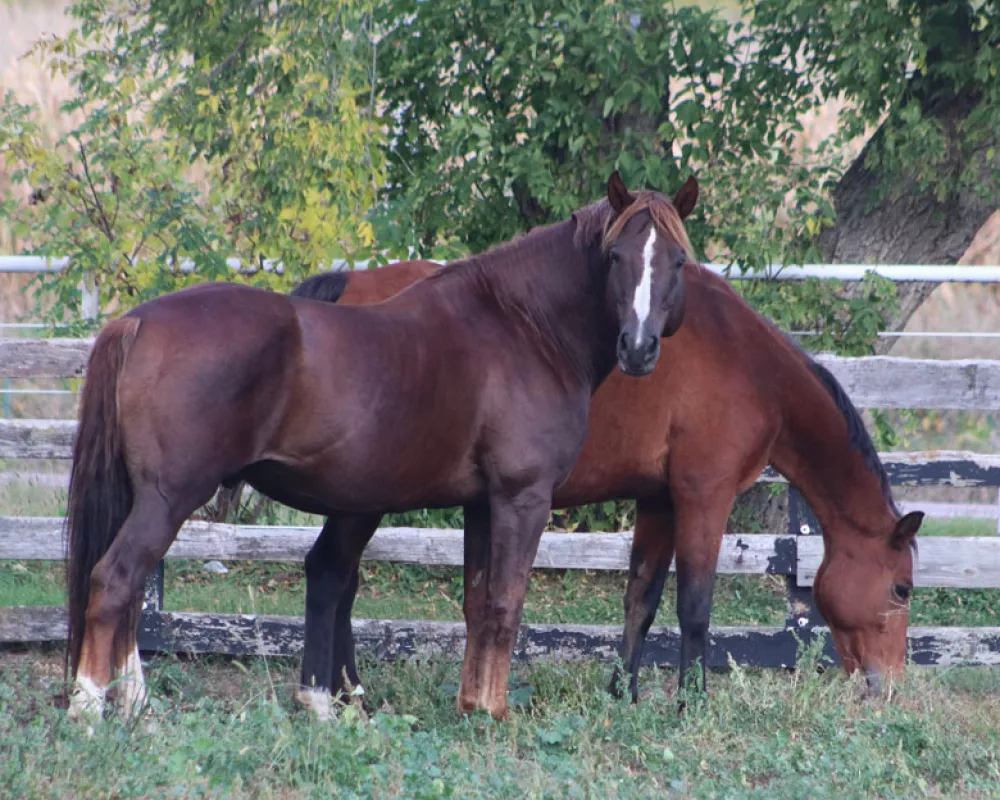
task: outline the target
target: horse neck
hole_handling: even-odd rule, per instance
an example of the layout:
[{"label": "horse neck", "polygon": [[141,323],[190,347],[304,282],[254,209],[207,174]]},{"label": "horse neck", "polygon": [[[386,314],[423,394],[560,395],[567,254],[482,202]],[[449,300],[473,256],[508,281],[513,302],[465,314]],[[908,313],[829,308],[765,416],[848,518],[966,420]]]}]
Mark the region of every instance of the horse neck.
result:
[{"label": "horse neck", "polygon": [[575,223],[571,220],[536,230],[516,240],[471,259],[455,273],[474,281],[481,296],[488,305],[495,305],[525,339],[538,345],[546,361],[568,365],[575,378],[595,389],[611,370],[614,360],[614,343],[616,332],[605,298],[607,277],[597,245],[581,247],[574,242]]},{"label": "horse neck", "polygon": [[851,441],[851,432],[846,418],[811,366],[802,356],[802,371],[791,381],[781,381],[787,385],[797,386],[795,392],[783,392],[783,425],[771,455],[771,464],[802,492],[816,515],[827,538],[834,540],[852,530],[870,536],[884,536],[892,527],[897,515],[883,488],[881,476],[871,458],[877,458],[872,447],[867,460],[859,444]]}]

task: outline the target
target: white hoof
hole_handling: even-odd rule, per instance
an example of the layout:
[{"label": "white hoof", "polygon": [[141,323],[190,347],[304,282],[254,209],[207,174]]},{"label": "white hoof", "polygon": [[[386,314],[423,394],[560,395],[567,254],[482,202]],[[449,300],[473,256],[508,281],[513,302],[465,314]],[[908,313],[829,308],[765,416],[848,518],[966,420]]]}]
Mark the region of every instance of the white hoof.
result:
[{"label": "white hoof", "polygon": [[306,708],[317,721],[326,722],[334,717],[332,698],[330,692],[322,689],[300,688],[296,695],[296,700]]},{"label": "white hoof", "polygon": [[74,689],[70,698],[68,717],[75,721],[86,722],[88,735],[93,735],[93,726],[99,723],[103,715],[105,700],[105,690],[98,686],[93,680],[86,676],[78,676],[75,682]]},{"label": "white hoof", "polygon": [[130,719],[140,714],[144,709],[147,697],[147,689],[143,674],[141,661],[137,646],[131,652],[120,672],[121,676],[117,685],[117,692],[120,709],[126,718]]}]

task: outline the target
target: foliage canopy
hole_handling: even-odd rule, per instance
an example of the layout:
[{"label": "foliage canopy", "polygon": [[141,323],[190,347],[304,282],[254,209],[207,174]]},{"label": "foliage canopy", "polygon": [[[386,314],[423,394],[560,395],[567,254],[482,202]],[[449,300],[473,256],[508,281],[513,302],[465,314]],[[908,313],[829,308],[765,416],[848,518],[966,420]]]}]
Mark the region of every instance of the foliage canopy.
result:
[{"label": "foliage canopy", "polygon": [[[278,289],[303,276],[323,261],[367,253],[373,240],[368,215],[381,179],[383,160],[371,107],[368,19],[361,4],[350,0],[293,0],[279,4],[158,0],[126,5],[112,0],[79,0],[69,9],[77,24],[67,36],[43,39],[32,50],[53,73],[69,77],[75,96],[60,109],[75,124],[51,144],[38,108],[18,103],[9,93],[0,111],[0,150],[15,180],[32,188],[30,202],[8,197],[0,208],[36,254],[70,257],[69,270],[44,281],[59,294],[55,315],[68,319],[79,317],[77,285],[86,274],[100,286],[103,307],[130,305],[201,279],[236,279],[226,259],[238,259],[249,273],[239,278]],[[282,263],[284,275],[262,269],[268,259]]]}]

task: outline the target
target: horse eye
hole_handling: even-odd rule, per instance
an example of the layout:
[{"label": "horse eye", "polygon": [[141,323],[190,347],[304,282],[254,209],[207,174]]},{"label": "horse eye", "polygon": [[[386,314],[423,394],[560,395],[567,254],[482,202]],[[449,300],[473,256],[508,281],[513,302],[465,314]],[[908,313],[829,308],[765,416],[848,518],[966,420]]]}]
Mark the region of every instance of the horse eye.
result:
[{"label": "horse eye", "polygon": [[620,254],[616,251],[611,251],[610,256],[610,260],[612,264],[618,263],[620,259]]},{"label": "horse eye", "polygon": [[686,262],[686,258],[683,256],[679,256],[675,264],[676,268],[680,268],[683,267]]},{"label": "horse eye", "polygon": [[911,587],[906,585],[899,584],[894,586],[892,591],[895,598],[901,602],[905,602],[909,599],[911,592]]}]

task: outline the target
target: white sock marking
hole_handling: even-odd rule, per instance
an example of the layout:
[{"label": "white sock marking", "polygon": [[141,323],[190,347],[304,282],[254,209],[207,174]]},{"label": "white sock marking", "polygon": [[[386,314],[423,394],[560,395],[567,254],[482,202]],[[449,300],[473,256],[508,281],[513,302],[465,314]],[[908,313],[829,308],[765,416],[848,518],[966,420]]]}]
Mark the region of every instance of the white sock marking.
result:
[{"label": "white sock marking", "polygon": [[637,343],[641,342],[644,335],[644,325],[651,309],[651,292],[652,262],[656,237],[656,230],[655,225],[651,223],[648,237],[643,248],[643,270],[640,281],[636,287],[634,298],[633,307],[637,317],[638,323],[636,338]]},{"label": "white sock marking", "polygon": [[300,688],[297,694],[296,699],[311,712],[316,719],[321,722],[328,722],[333,716],[331,694],[327,691],[322,689]]},{"label": "white sock marking", "polygon": [[74,690],[70,699],[68,715],[71,719],[91,723],[88,731],[92,733],[92,724],[99,722],[102,716],[105,702],[105,690],[87,675],[78,675],[75,681]]},{"label": "white sock marking", "polygon": [[140,656],[136,645],[130,653],[123,668],[120,672],[121,676],[119,683],[119,695],[124,714],[128,717],[139,713],[146,699],[146,689]]}]

